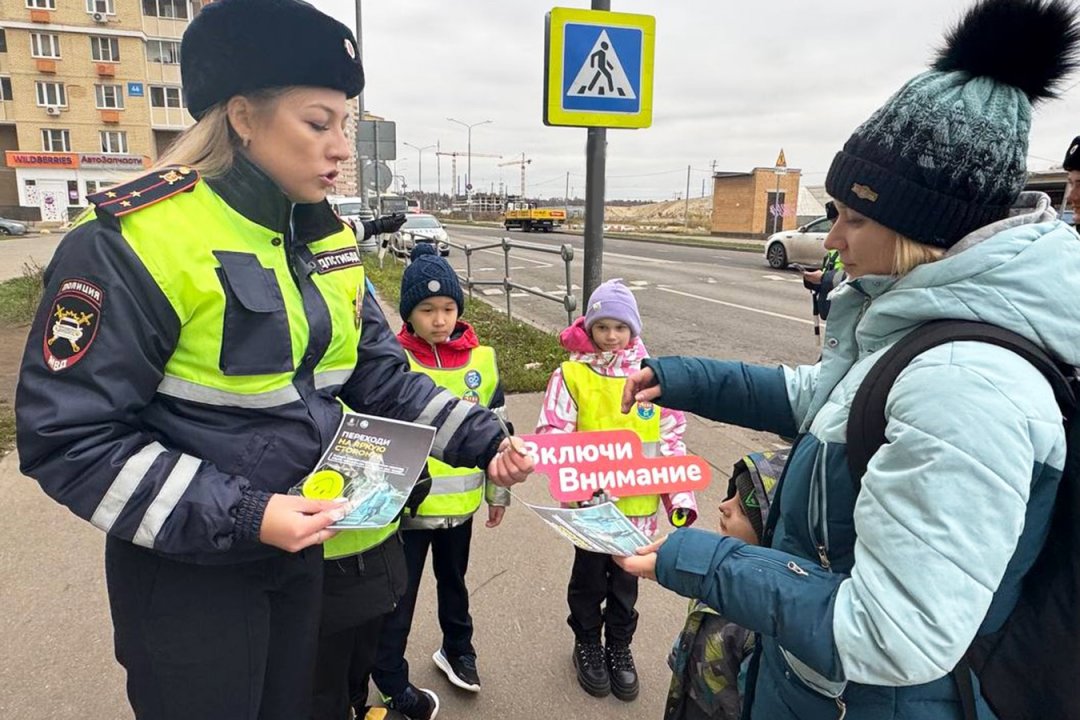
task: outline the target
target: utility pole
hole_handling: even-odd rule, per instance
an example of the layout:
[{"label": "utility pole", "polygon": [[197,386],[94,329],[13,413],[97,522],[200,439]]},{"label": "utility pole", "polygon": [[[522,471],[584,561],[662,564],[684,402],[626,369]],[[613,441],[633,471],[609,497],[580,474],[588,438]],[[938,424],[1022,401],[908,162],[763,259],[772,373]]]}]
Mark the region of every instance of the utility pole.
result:
[{"label": "utility pole", "polygon": [[[583,305],[587,303],[593,292],[602,282],[603,237],[606,163],[606,128],[590,126],[587,130],[585,223],[584,234]],[[591,0],[591,10],[608,11],[612,10],[610,0]]]},{"label": "utility pole", "polygon": [[471,132],[473,127],[492,123],[492,120],[485,120],[477,123],[469,124],[463,122],[452,118],[447,118],[448,121],[464,126],[467,130],[467,162],[466,185],[466,193],[468,220],[469,222],[473,222],[472,205],[472,188],[471,165]]},{"label": "utility pole", "polygon": [[417,189],[420,195],[420,202],[422,208],[423,206],[422,170],[422,155],[423,151],[438,147],[435,145],[429,145],[421,147],[405,142],[401,143],[418,151],[418,178]]},{"label": "utility pole", "polygon": [[689,225],[689,196],[690,188],[691,166],[688,164],[684,211],[684,227],[688,229]]},{"label": "utility pole", "polygon": [[[364,175],[364,163],[359,153],[359,142],[354,149],[357,171],[358,193],[364,207],[368,207],[367,196],[367,190]],[[363,62],[362,25],[362,0],[355,0],[356,30],[356,37],[358,58]],[[357,139],[359,136],[359,123],[363,122],[365,109],[363,91],[358,97]],[[373,170],[376,174],[376,184],[377,182],[378,167]]]},{"label": "utility pole", "polygon": [[569,222],[569,207],[568,203],[569,197],[569,180],[570,174],[567,170],[566,177],[566,183],[564,197],[564,211],[566,215],[566,221]]}]

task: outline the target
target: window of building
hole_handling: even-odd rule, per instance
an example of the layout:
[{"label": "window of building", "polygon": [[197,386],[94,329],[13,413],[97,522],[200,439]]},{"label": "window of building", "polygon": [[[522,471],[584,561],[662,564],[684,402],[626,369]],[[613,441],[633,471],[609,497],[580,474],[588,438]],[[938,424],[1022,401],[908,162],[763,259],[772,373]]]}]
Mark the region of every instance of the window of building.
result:
[{"label": "window of building", "polygon": [[124,98],[122,86],[117,84],[95,85],[97,109],[124,109]]},{"label": "window of building", "polygon": [[43,151],[50,152],[70,152],[70,134],[69,130],[50,129],[42,129],[42,143]]},{"label": "window of building", "polygon": [[180,43],[175,41],[153,40],[147,40],[147,58],[149,62],[168,64],[180,64]]},{"label": "window of building", "polygon": [[56,6],[55,4],[55,0],[26,0],[26,7],[32,9],[39,9],[54,10]]},{"label": "window of building", "polygon": [[55,34],[41,33],[31,33],[32,56],[42,58],[60,58],[60,43],[59,36]]},{"label": "window of building", "polygon": [[109,188],[113,186],[115,183],[108,181],[104,181],[86,180],[86,191],[88,195],[91,195]]},{"label": "window of building", "polygon": [[118,39],[114,37],[91,36],[90,40],[93,60],[103,62],[120,62],[119,44]]},{"label": "window of building", "polygon": [[63,83],[47,82],[36,82],[37,100],[38,106],[55,106],[66,107],[67,103],[65,86]]},{"label": "window of building", "polygon": [[180,108],[185,107],[182,92],[179,87],[161,86],[150,86],[150,92],[151,106],[157,108]]},{"label": "window of building", "polygon": [[0,77],[0,101],[13,100],[11,82],[10,77]]},{"label": "window of building", "polygon": [[115,9],[114,0],[86,0],[86,9],[88,13],[100,13],[104,15],[115,15]]},{"label": "window of building", "polygon": [[101,149],[103,153],[111,153],[124,154],[128,153],[127,134],[125,131],[100,131],[101,143]]},{"label": "window of building", "polygon": [[6,37],[6,33],[4,28],[0,28],[0,53],[7,53]]},{"label": "window of building", "polygon": [[143,0],[143,12],[145,16],[175,19],[188,19],[189,17],[187,0]]}]

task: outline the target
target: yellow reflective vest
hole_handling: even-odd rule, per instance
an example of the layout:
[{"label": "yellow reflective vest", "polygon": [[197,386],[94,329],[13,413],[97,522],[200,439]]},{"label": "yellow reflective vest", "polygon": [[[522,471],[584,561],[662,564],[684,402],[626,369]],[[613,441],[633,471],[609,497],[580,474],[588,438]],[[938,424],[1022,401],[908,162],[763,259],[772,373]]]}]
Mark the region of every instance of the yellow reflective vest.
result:
[{"label": "yellow reflective vest", "polygon": [[[485,475],[481,468],[454,468],[432,457],[428,461],[428,469],[432,478],[431,492],[417,510],[417,517],[462,517],[471,515],[479,509],[484,497]],[[468,363],[458,368],[440,368],[422,364],[410,351],[406,352],[411,368],[430,377],[437,384],[455,395],[468,401],[489,407],[499,384],[499,379],[494,348],[482,345],[472,349]]]},{"label": "yellow reflective vest", "polygon": [[[560,365],[564,381],[577,406],[577,431],[590,431],[629,429],[637,433],[641,440],[646,456],[658,456],[661,438],[660,426],[661,410],[659,406],[649,403],[635,405],[628,414],[621,413],[621,401],[626,377],[601,375],[585,362],[565,362]],[[620,498],[615,503],[627,517],[648,517],[656,513],[659,507],[660,495],[653,494]]]}]

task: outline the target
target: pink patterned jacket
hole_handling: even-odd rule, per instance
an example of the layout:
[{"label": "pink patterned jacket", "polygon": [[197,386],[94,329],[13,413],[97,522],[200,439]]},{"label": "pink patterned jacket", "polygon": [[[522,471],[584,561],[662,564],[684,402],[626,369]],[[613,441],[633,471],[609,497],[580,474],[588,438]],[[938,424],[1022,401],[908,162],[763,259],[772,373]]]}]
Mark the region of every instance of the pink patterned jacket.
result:
[{"label": "pink patterned jacket", "polygon": [[[640,369],[642,360],[649,356],[641,339],[635,336],[626,348],[615,352],[599,352],[584,328],[584,318],[580,318],[560,334],[560,343],[569,352],[571,361],[587,363],[600,374],[615,377],[625,377]],[[577,406],[564,381],[561,368],[556,368],[549,380],[536,429],[536,433],[568,433],[577,430]],[[668,456],[686,455],[686,449],[683,439],[687,420],[682,412],[661,407],[661,454]],[[669,495],[663,494],[661,498],[666,516],[672,521],[675,510],[682,510],[688,515],[683,526],[689,526],[697,517],[696,499],[693,492],[681,492]],[[657,533],[659,523],[657,515],[646,517],[635,517],[630,520],[650,538]]]}]

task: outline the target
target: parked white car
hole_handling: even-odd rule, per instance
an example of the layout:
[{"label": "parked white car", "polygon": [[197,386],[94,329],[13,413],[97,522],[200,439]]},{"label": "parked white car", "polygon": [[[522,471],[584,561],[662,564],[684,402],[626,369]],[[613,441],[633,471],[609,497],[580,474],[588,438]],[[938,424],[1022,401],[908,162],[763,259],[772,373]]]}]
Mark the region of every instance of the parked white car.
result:
[{"label": "parked white car", "polygon": [[444,257],[449,256],[450,248],[448,244],[449,235],[437,218],[430,214],[410,213],[406,217],[406,221],[400,230],[391,237],[391,251],[399,257],[407,257],[411,252],[414,242],[430,242],[436,245],[440,255]]},{"label": "parked white car", "polygon": [[832,226],[832,220],[822,217],[792,231],[784,231],[771,235],[766,242],[764,256],[769,266],[775,269],[783,269],[793,262],[813,268],[820,267],[826,253],[824,246],[825,239]]}]

